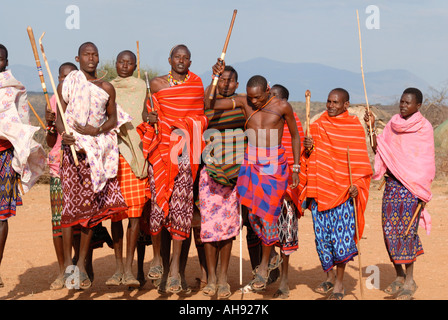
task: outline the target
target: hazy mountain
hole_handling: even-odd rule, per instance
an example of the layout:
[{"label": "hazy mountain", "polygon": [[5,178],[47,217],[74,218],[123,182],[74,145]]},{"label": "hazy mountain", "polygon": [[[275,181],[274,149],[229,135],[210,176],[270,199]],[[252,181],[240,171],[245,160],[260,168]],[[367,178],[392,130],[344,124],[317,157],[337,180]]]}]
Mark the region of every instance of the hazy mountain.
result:
[{"label": "hazy mountain", "polygon": [[[311,92],[311,101],[326,101],[328,93],[332,88],[343,87],[349,91],[352,103],[365,103],[365,98],[361,74],[316,63],[286,63],[263,58],[256,58],[248,61],[232,64],[238,72],[240,85],[239,92],[244,92],[246,83],[251,76],[258,74],[265,76],[272,85],[278,83],[287,87],[290,92],[290,101],[305,101],[304,94],[308,88]],[[427,82],[408,71],[399,69],[395,70],[387,70],[376,72],[365,72],[365,78],[369,104],[390,104],[396,102],[405,88],[412,86],[420,88],[424,93],[429,86]],[[35,66],[14,65],[10,67],[16,78],[24,84],[29,92],[42,92],[41,86],[37,71]],[[58,82],[57,75],[60,63],[56,61],[49,61],[56,87]],[[45,66],[42,60],[44,76],[48,92],[54,92]],[[211,67],[209,71],[200,74],[206,87],[211,81]]]},{"label": "hazy mountain", "polygon": [[[356,73],[316,63],[286,63],[272,60],[265,58],[257,58],[244,62],[231,64],[238,72],[240,85],[239,92],[244,92],[246,83],[250,77],[257,74],[265,76],[271,85],[278,83],[287,87],[290,92],[290,101],[305,101],[304,95],[308,88],[311,92],[311,97],[312,101],[326,101],[329,91],[334,88],[341,87],[349,91],[352,103],[365,103],[365,98],[361,72]],[[369,104],[388,104],[396,102],[404,89],[411,86],[415,86],[425,92],[429,85],[426,81],[405,70],[385,70],[378,72],[365,72],[366,87]],[[207,86],[210,83],[211,73],[211,67],[210,71],[205,73],[201,76]]]},{"label": "hazy mountain", "polygon": [[[8,67],[12,72],[15,78],[24,84],[28,92],[36,92],[43,93],[42,87],[37,69],[35,65],[31,66],[16,64]],[[55,86],[57,87],[58,83],[58,70],[61,63],[57,61],[53,60],[48,62],[51,70]],[[48,92],[53,92],[53,90],[49,75],[48,75],[45,63],[42,58],[41,63],[45,82]]]}]

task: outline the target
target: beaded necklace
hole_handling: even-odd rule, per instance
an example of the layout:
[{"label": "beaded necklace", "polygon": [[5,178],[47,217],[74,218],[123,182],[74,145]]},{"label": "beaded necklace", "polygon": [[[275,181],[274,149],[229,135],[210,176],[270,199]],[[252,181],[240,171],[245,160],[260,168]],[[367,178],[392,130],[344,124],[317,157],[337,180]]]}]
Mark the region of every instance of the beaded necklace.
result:
[{"label": "beaded necklace", "polygon": [[189,78],[189,73],[188,73],[183,81],[177,80],[173,78],[171,71],[169,71],[168,76],[168,80],[170,84],[170,86],[173,86],[185,83]]}]

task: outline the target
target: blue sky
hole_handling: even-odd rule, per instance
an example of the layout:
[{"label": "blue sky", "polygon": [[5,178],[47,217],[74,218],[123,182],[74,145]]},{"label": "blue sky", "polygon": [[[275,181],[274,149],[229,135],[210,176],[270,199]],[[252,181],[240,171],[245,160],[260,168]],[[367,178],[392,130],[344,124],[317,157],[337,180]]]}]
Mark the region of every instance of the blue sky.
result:
[{"label": "blue sky", "polygon": [[[33,27],[36,41],[45,30],[44,45],[48,60],[73,61],[80,43],[93,40],[99,48],[101,60],[113,60],[120,51],[126,49],[136,50],[136,41],[139,40],[141,65],[151,67],[162,73],[168,72],[167,56],[172,46],[179,43],[187,44],[192,53],[192,71],[200,74],[210,69],[221,53],[234,8],[238,11],[226,58],[228,64],[245,61],[258,57],[287,62],[313,62],[360,73],[360,58],[356,10],[359,10],[362,38],[364,72],[391,69],[405,69],[422,78],[436,88],[448,80],[448,1],[437,0],[419,1],[380,1],[348,0],[344,1],[254,0],[231,0],[223,1],[207,0],[171,1],[117,0],[36,0],[2,2],[0,25],[0,42],[8,47],[10,65],[18,64],[36,66],[26,30],[28,25]],[[379,10],[380,29],[367,29],[365,22],[371,14],[364,12],[369,5],[376,5]],[[65,24],[70,15],[65,9],[72,4],[79,8],[79,29],[68,29]]]}]

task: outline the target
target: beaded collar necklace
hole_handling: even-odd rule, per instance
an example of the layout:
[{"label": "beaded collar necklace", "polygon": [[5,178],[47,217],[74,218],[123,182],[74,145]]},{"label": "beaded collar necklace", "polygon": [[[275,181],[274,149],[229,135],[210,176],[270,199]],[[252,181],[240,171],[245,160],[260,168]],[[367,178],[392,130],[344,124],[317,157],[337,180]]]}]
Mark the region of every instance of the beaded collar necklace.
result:
[{"label": "beaded collar necklace", "polygon": [[173,86],[185,83],[189,78],[190,76],[188,72],[184,80],[180,81],[173,78],[171,71],[169,71],[168,76],[168,80],[170,84],[170,86]]}]

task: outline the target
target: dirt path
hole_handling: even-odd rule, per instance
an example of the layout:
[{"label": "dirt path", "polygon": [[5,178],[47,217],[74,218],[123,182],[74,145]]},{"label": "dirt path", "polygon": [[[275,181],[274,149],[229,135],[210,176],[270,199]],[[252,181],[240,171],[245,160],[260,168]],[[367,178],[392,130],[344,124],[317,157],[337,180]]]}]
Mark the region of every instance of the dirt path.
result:
[{"label": "dirt path", "polygon": [[[5,284],[4,288],[0,288],[0,300],[119,300],[123,299],[138,300],[211,300],[200,292],[195,292],[189,296],[181,296],[176,295],[160,296],[152,284],[147,282],[142,289],[131,291],[124,287],[107,287],[104,282],[114,273],[114,263],[113,250],[106,246],[94,251],[94,262],[95,280],[90,290],[82,291],[64,289],[52,291],[49,287],[57,272],[56,258],[51,237],[49,186],[45,184],[35,186],[23,199],[24,205],[18,209],[17,216],[9,220],[9,234],[0,273]],[[448,299],[448,282],[440,267],[448,265],[447,234],[448,218],[446,214],[446,208],[448,204],[448,184],[444,181],[436,181],[433,185],[433,199],[427,207],[432,216],[432,232],[428,237],[422,228],[419,232],[426,253],[417,260],[415,271],[415,278],[419,288],[414,296],[418,300],[437,300]],[[380,218],[381,202],[381,194],[377,189],[378,183],[373,181],[366,216],[366,224],[364,236],[361,243],[364,282],[370,275],[378,275],[379,288],[365,289],[365,299],[384,300],[391,299],[381,291],[394,279],[394,271],[387,254],[383,241]],[[305,216],[299,220],[299,250],[291,256],[290,277],[290,300],[315,300],[324,298],[312,289],[325,279],[315,249],[311,215],[308,211]],[[229,281],[232,292],[231,300],[271,300],[279,282],[270,285],[264,293],[249,293],[242,297],[239,291],[239,237],[234,243],[229,274]],[[345,286],[347,300],[355,300],[361,298],[358,279],[358,262],[357,258],[346,267]],[[192,244],[187,270],[187,280],[191,286],[199,275],[199,266],[195,247]],[[250,280],[251,272],[245,241],[243,243],[243,279],[244,285]],[[147,247],[145,263],[145,272],[147,272],[152,255],[152,247]],[[110,222],[106,221],[103,225],[110,228]],[[134,267],[136,272],[136,261]]]}]

